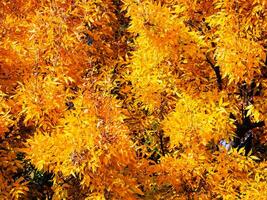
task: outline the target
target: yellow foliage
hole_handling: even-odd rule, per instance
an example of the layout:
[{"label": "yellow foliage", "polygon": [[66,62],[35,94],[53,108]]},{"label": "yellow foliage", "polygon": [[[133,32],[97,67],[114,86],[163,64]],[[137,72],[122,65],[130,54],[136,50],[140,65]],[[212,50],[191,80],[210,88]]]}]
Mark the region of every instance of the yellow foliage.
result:
[{"label": "yellow foliage", "polygon": [[222,105],[216,105],[215,102],[212,102],[208,99],[202,99],[201,96],[195,97],[196,99],[185,94],[181,94],[176,104],[175,112],[169,114],[162,123],[163,129],[168,136],[170,136],[171,144],[173,146],[182,145],[186,148],[199,148],[198,145],[207,145],[208,141],[214,140],[217,144],[221,138],[226,138],[231,132],[230,125],[226,111],[223,109]]},{"label": "yellow foliage", "polygon": [[116,199],[121,200],[156,199],[265,199],[267,195],[267,163],[266,158],[267,132],[265,127],[267,116],[267,82],[266,57],[267,31],[266,4],[264,0],[113,0],[9,0],[2,0],[0,4],[0,183],[0,199],[78,199]]}]

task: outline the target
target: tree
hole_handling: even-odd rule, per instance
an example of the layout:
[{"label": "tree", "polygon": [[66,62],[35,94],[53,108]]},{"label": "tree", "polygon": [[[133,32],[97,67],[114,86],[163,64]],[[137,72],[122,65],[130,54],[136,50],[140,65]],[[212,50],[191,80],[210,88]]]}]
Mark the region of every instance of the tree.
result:
[{"label": "tree", "polygon": [[0,172],[0,198],[5,199],[192,199],[263,199],[267,194],[267,167],[266,156],[267,134],[264,128],[267,110],[266,97],[266,54],[267,34],[266,3],[262,0],[230,0],[226,1],[218,0],[193,1],[187,0],[125,0],[121,1],[83,0],[23,1],[16,0],[0,2],[0,26],[2,31],[0,38],[1,103],[0,112],[1,165]]}]

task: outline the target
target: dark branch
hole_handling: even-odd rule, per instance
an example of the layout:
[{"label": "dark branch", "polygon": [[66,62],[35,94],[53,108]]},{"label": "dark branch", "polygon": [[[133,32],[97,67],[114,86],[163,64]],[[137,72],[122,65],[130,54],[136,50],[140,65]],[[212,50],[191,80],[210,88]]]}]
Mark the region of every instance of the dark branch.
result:
[{"label": "dark branch", "polygon": [[263,121],[258,121],[260,122],[253,123],[251,124],[251,128],[256,128],[265,126],[265,122]]},{"label": "dark branch", "polygon": [[207,62],[210,64],[215,73],[216,77],[219,90],[222,90],[222,79],[220,71],[220,68],[219,67],[214,65],[214,64],[211,60],[207,54],[206,56]]},{"label": "dark branch", "polygon": [[162,156],[165,156],[164,143],[164,137],[163,139],[164,135],[162,130],[159,131],[159,132],[160,146],[162,154]]}]

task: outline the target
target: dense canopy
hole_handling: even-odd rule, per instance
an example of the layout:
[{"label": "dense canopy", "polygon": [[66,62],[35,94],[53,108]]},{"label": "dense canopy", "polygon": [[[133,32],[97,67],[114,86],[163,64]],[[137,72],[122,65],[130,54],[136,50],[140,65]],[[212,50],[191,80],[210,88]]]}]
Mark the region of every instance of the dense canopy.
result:
[{"label": "dense canopy", "polygon": [[265,0],[62,0],[0,0],[0,199],[7,200],[13,199],[96,200],[125,200],[220,199],[265,200],[267,195],[267,4]]}]

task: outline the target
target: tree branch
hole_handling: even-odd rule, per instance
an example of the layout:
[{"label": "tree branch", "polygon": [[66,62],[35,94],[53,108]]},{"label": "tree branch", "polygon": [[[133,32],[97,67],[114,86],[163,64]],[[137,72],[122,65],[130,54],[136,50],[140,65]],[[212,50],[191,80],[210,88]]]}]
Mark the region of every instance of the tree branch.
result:
[{"label": "tree branch", "polygon": [[260,122],[256,122],[251,124],[251,128],[256,128],[265,126],[265,122],[263,121],[258,121]]},{"label": "tree branch", "polygon": [[207,61],[211,66],[215,73],[217,81],[218,87],[221,92],[222,89],[222,79],[220,71],[220,68],[213,63],[209,57],[207,53],[206,55],[206,59]]},{"label": "tree branch", "polygon": [[164,141],[163,138],[164,140],[163,136],[164,138],[163,132],[161,129],[159,132],[160,145],[161,151],[163,156],[165,156],[164,142]]}]

